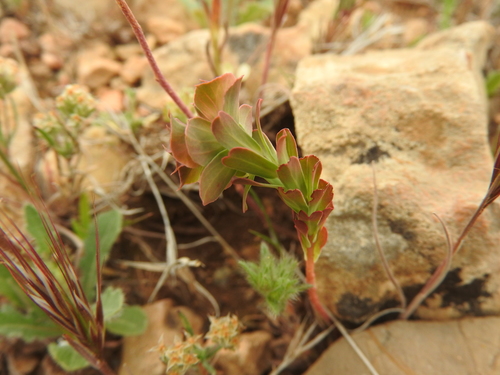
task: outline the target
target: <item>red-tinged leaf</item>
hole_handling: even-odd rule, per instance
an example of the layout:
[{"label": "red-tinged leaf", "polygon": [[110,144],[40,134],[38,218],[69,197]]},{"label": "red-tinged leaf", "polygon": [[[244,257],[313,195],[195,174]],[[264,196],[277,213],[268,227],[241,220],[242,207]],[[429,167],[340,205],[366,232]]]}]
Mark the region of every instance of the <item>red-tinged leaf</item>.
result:
[{"label": "red-tinged leaf", "polygon": [[203,118],[210,122],[218,116],[218,112],[223,109],[224,101],[224,96],[229,88],[233,85],[236,80],[235,76],[230,73],[226,73],[208,82],[206,82],[196,86],[194,98],[194,105],[199,115]]},{"label": "red-tinged leaf", "polygon": [[333,199],[334,195],[333,190],[333,186],[324,180],[320,180],[319,184],[318,189],[314,191],[311,197],[311,201],[309,203],[309,208],[310,212],[321,210],[331,207],[333,208]]},{"label": "red-tinged leaf", "polygon": [[213,122],[211,126],[212,132],[219,144],[229,150],[236,147],[244,147],[260,153],[260,147],[251,136],[246,133],[242,126],[241,126],[230,116],[226,113],[221,111],[218,116]]},{"label": "red-tinged leaf", "polygon": [[290,190],[286,191],[282,188],[278,188],[278,193],[280,197],[284,202],[290,208],[297,213],[308,209],[307,203],[301,191],[297,189]]},{"label": "red-tinged leaf", "polygon": [[188,167],[193,168],[197,166],[197,165],[190,156],[186,147],[185,134],[186,127],[183,123],[176,119],[172,119],[171,122],[170,149],[172,155],[176,161]]},{"label": "red-tinged leaf", "polygon": [[238,121],[239,123],[244,129],[247,134],[252,135],[253,125],[252,111],[252,107],[246,104],[244,104],[239,107]]},{"label": "red-tinged leaf", "polygon": [[241,87],[242,77],[236,79],[236,80],[233,84],[226,92],[224,96],[224,102],[222,110],[228,114],[232,117],[236,119],[238,118],[239,100],[239,96]]},{"label": "red-tinged leaf", "polygon": [[192,159],[199,165],[205,166],[219,153],[223,150],[223,148],[216,139],[212,133],[209,122],[199,117],[196,117],[189,120],[186,130],[186,143],[188,152]]},{"label": "red-tinged leaf", "polygon": [[227,150],[224,150],[217,155],[204,169],[200,177],[200,196],[204,205],[206,205],[218,199],[218,198],[223,191],[231,185],[231,180],[236,172],[234,169],[229,168],[222,164],[222,160],[227,154]]},{"label": "red-tinged leaf", "polygon": [[276,148],[278,159],[278,164],[285,164],[289,161],[291,157],[298,157],[298,151],[296,142],[294,137],[289,129],[286,128],[281,130],[278,133],[276,137]]},{"label": "red-tinged leaf", "polygon": [[[248,209],[247,199],[248,197],[249,192],[252,186],[250,185],[245,185],[244,188],[242,196],[242,212],[245,213]],[[234,179],[233,182],[234,184]]]},{"label": "red-tinged leaf", "polygon": [[308,215],[306,212],[302,211],[298,214],[297,219],[306,223],[309,227],[309,235],[315,235],[319,228],[323,226],[327,218],[333,209],[334,208],[327,208],[321,211],[316,211]]},{"label": "red-tinged leaf", "polygon": [[308,232],[308,227],[306,223],[302,221],[298,220],[294,220],[294,225],[300,237],[301,236],[307,236]]},{"label": "red-tinged leaf", "polygon": [[322,168],[318,158],[314,155],[310,155],[300,159],[293,156],[290,159],[288,163],[280,165],[278,172],[279,177],[287,189],[297,189],[301,190],[305,197],[309,200],[313,192],[318,186],[320,176]]},{"label": "red-tinged leaf", "polygon": [[205,167],[199,166],[195,168],[190,168],[183,166],[178,166],[177,170],[180,181],[180,187],[184,186],[185,185],[193,183],[198,182],[199,178],[204,168]]},{"label": "red-tinged leaf", "polygon": [[253,151],[245,148],[238,148],[240,147],[231,149],[228,155],[222,159],[223,164],[229,168],[266,179],[275,179],[277,176],[276,172],[277,166]]},{"label": "red-tinged leaf", "polygon": [[295,157],[291,157],[288,163],[280,165],[277,171],[278,177],[282,182],[286,190],[290,190],[299,189],[304,193],[308,192],[307,191],[301,164],[299,158]]},{"label": "red-tinged leaf", "polygon": [[321,163],[317,157],[313,155],[309,155],[300,159],[301,166],[307,190],[304,192],[308,198],[312,195],[313,191],[317,189],[321,174],[322,170],[322,166]]},{"label": "red-tinged leaf", "polygon": [[321,252],[321,249],[326,245],[328,238],[328,232],[326,228],[322,227],[316,239],[316,241],[314,249],[314,261],[315,263],[318,259]]}]

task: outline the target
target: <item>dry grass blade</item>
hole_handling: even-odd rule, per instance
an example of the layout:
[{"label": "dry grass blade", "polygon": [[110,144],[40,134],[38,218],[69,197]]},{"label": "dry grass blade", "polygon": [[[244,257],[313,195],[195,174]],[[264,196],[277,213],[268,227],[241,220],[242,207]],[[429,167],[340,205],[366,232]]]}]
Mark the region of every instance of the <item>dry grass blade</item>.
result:
[{"label": "dry grass blade", "polygon": [[414,298],[400,317],[402,319],[408,319],[428,296],[440,285],[448,273],[451,266],[452,259],[454,254],[454,250],[449,233],[444,222],[440,219],[438,215],[434,214],[440,223],[444,231],[447,243],[447,253],[445,258],[435,271],[424,287],[420,291]]},{"label": "dry grass blade", "polygon": [[310,340],[309,339],[314,331],[317,327],[317,323],[313,323],[306,331],[305,328],[306,325],[304,321],[296,331],[288,347],[284,357],[279,366],[270,373],[270,375],[277,375],[287,368],[290,365],[300,356],[307,351],[311,349],[327,336],[336,327],[333,325],[323,331]]},{"label": "dry grass blade", "polygon": [[[2,238],[0,250],[0,262],[4,264],[20,287],[28,297],[46,313],[48,317],[61,327],[68,342],[93,366],[106,375],[114,374],[102,357],[104,342],[104,334],[102,308],[99,297],[95,314],[83,290],[63,243],[52,221],[46,211],[46,207],[41,204],[35,204],[49,239],[49,246],[53,257],[62,275],[62,280],[58,279],[50,269],[28,239],[10,218],[0,219],[0,234]],[[99,262],[97,263],[99,280],[96,285],[101,286]],[[7,224],[14,230],[6,231]],[[99,250],[97,251],[97,260],[99,261]]]},{"label": "dry grass blade", "polygon": [[[203,265],[199,260],[191,260],[185,257],[180,257],[174,264],[160,263],[119,260],[117,263],[134,268],[154,272],[162,272],[162,275],[167,275],[177,272],[178,275],[186,284],[191,285],[196,289],[196,291],[206,298],[213,307],[215,316],[220,316],[220,308],[216,300],[211,293],[196,280],[192,273],[178,272],[185,270],[189,267],[199,267]],[[163,278],[162,282],[166,281]]]},{"label": "dry grass blade", "polygon": [[178,190],[178,186],[170,179],[166,173],[162,170],[158,166],[153,160],[149,159],[149,164],[155,171],[158,175],[175,193],[179,198],[189,209],[193,214],[200,222],[212,235],[223,248],[225,252],[236,260],[241,260],[241,258],[234,249],[217,231],[210,223],[201,213],[186,195],[182,191]]}]

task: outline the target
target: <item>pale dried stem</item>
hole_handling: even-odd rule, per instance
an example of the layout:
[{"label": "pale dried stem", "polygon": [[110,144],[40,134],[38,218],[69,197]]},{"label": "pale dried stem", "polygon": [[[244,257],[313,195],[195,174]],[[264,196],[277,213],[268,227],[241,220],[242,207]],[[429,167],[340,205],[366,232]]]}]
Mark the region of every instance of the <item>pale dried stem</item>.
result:
[{"label": "pale dried stem", "polygon": [[145,54],[149,64],[151,67],[155,76],[156,80],[165,91],[172,99],[179,108],[188,118],[192,118],[193,114],[183,102],[163,75],[149,47],[141,27],[125,0],[115,0],[132,28],[135,35],[142,49]]},{"label": "pale dried stem", "polygon": [[[130,142],[139,156],[139,161],[143,170],[144,174],[156,201],[158,207],[164,224],[164,229],[166,241],[166,260],[167,264],[172,265],[176,262],[178,255],[176,238],[171,225],[167,210],[160,192],[154,180],[149,164],[150,157],[147,155],[135,137],[132,131],[130,129],[129,136]],[[168,269],[166,268],[160,277],[148,301],[148,302],[152,302],[156,296],[160,288],[168,276]]]},{"label": "pale dried stem", "polygon": [[234,249],[217,231],[210,223],[201,213],[186,195],[182,191],[178,190],[178,187],[162,169],[151,159],[149,163],[151,167],[166,184],[174,191],[177,196],[189,209],[193,214],[200,222],[212,235],[223,248],[225,252],[237,261],[241,260],[241,258]]},{"label": "pale dried stem", "polygon": [[[450,269],[454,253],[455,254],[467,232],[470,231],[472,219],[466,227],[453,247],[449,233],[443,221],[435,214],[434,215],[439,221],[444,231],[447,243],[447,253],[445,258],[438,267],[425,285],[413,299],[406,309],[400,316],[401,319],[408,319],[424,301],[442,282],[444,280]],[[478,218],[475,214],[472,218]]]},{"label": "pale dried stem", "polygon": [[278,375],[290,365],[299,357],[304,353],[310,350],[331,333],[335,326],[333,325],[323,331],[307,342],[307,341],[317,327],[317,323],[312,323],[305,333],[305,323],[302,323],[294,335],[288,347],[284,357],[279,366],[272,371],[269,375]]}]

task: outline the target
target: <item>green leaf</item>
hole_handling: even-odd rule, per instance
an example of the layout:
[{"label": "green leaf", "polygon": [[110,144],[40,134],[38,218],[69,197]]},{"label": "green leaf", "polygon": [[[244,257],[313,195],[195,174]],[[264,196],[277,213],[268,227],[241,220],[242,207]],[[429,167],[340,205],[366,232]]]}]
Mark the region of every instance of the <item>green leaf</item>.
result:
[{"label": "green leaf", "polygon": [[[81,276],[80,280],[84,291],[87,297],[91,301],[94,299],[96,291],[95,289],[96,285],[96,233],[95,224],[93,223],[90,228],[88,236],[84,240],[84,252],[79,265],[81,272]],[[101,260],[101,266],[107,259],[113,245],[116,241],[122,229],[122,224],[123,218],[121,213],[115,210],[111,210],[97,215],[97,223],[98,229]]]},{"label": "green leaf", "polygon": [[196,117],[189,120],[186,131],[186,145],[189,154],[194,161],[200,165],[205,166],[220,152],[224,149],[219,143],[212,132],[209,122],[201,118]]},{"label": "green leaf", "polygon": [[102,292],[101,296],[102,300],[103,312],[105,322],[112,319],[117,314],[122,310],[124,303],[125,297],[122,289],[109,287]]},{"label": "green leaf", "polygon": [[231,116],[224,112],[219,112],[219,116],[214,120],[211,126],[212,132],[219,144],[229,150],[236,147],[242,147],[250,149],[260,153],[261,149],[258,144],[250,135],[246,133],[245,129],[234,120]]},{"label": "green leaf", "polygon": [[109,321],[106,322],[106,329],[112,333],[119,335],[126,336],[130,336],[142,334],[146,330],[148,322],[147,320],[147,316],[143,310],[140,306],[124,306],[120,314],[119,314]]},{"label": "green leaf", "polygon": [[226,73],[208,82],[196,86],[194,98],[194,105],[199,115],[206,120],[212,122],[214,118],[218,116],[218,112],[222,110],[223,108],[225,98],[224,97],[228,89],[233,85],[236,80],[235,76],[230,73]]},{"label": "green leaf", "polygon": [[277,166],[273,163],[264,158],[258,154],[246,148],[233,148],[229,153],[222,161],[225,166],[242,172],[268,179],[273,179],[277,177]]},{"label": "green leaf", "polygon": [[200,177],[200,196],[204,205],[206,205],[216,200],[225,189],[230,186],[231,178],[235,175],[236,171],[233,169],[229,168],[222,164],[222,159],[229,153],[226,149],[217,155],[204,169]]},{"label": "green leaf", "polygon": [[261,109],[262,99],[258,99],[256,106],[256,114],[255,118],[256,128],[252,133],[252,137],[259,145],[263,151],[262,156],[266,157],[268,160],[272,160],[274,163],[278,164],[278,160],[276,151],[273,145],[269,139],[263,131],[260,120],[260,113]]},{"label": "green leaf", "polygon": [[241,24],[243,23],[261,21],[265,19],[272,14],[273,8],[273,1],[269,0],[262,1],[256,1],[248,2],[244,3],[244,7],[238,12],[238,17],[237,24]]},{"label": "green leaf", "polygon": [[[37,252],[44,257],[49,257],[51,253],[50,246],[49,244],[51,243],[49,235],[47,233],[47,229],[44,225],[44,223],[37,209],[31,204],[27,204],[24,209],[24,213],[26,222],[26,228],[30,235],[35,239]],[[53,236],[57,236],[57,234],[53,232]]]},{"label": "green leaf", "polygon": [[91,220],[90,205],[88,196],[86,193],[82,193],[79,200],[78,220],[72,220],[71,223],[73,230],[77,236],[81,238],[81,239],[85,238],[88,233],[91,224]]},{"label": "green leaf", "polygon": [[486,88],[488,97],[492,97],[497,93],[500,88],[500,71],[493,71],[488,74],[488,75],[486,79]]},{"label": "green leaf", "polygon": [[32,302],[21,289],[8,270],[5,266],[0,264],[0,296],[6,297],[9,302],[13,305],[26,311],[29,307],[33,306]]},{"label": "green leaf", "polygon": [[184,185],[193,183],[198,182],[199,179],[204,168],[203,166],[199,166],[193,169],[181,165],[177,167],[177,171],[179,176],[180,183],[180,187],[184,186]]},{"label": "green leaf", "polygon": [[0,336],[11,337],[18,337],[28,342],[38,339],[42,339],[59,336],[63,333],[60,328],[53,323],[46,315],[35,314],[31,313],[25,315],[20,312],[9,305],[5,304],[0,308]]},{"label": "green leaf", "polygon": [[56,343],[52,343],[48,345],[48,350],[51,356],[58,365],[64,370],[68,372],[75,371],[89,366],[89,363],[65,340],[60,340]]},{"label": "green leaf", "polygon": [[241,85],[242,77],[239,77],[234,83],[225,93],[224,98],[223,111],[227,113],[232,117],[235,118],[238,116],[239,102],[239,96]]}]

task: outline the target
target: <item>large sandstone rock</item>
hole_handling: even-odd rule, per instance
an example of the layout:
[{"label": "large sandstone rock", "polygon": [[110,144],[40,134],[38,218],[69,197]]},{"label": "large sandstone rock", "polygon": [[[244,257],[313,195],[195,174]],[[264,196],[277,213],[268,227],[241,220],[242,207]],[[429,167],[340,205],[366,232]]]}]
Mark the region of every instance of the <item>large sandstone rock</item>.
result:
[{"label": "large sandstone rock", "polygon": [[[486,105],[483,84],[479,75],[493,35],[492,27],[482,21],[463,25],[430,37],[415,49],[374,52],[356,56],[319,55],[306,58],[299,65],[291,102],[295,116],[298,141],[305,154],[316,154],[324,163],[323,177],[333,183],[335,190],[335,208],[327,223],[330,238],[317,263],[317,275],[320,298],[332,311],[343,319],[359,323],[381,308],[398,304],[395,290],[385,274],[374,245],[372,223],[373,185],[371,163],[375,163],[379,193],[378,219],[381,242],[396,277],[403,286],[408,297],[413,297],[445,256],[446,243],[443,231],[431,214],[436,213],[443,219],[454,239],[466,224],[487,190],[492,168],[492,157],[488,147]],[[500,313],[500,206],[495,203],[484,212],[453,262],[451,271],[441,288],[417,313],[421,318],[446,318],[470,314]]]},{"label": "large sandstone rock", "polygon": [[[500,317],[487,317],[445,322],[421,322],[398,321],[375,327],[358,334],[354,334],[353,338],[379,374],[388,375],[415,374],[436,375],[467,375],[472,374],[491,375],[500,374]],[[307,371],[306,375],[353,375],[371,374],[346,341],[342,339],[334,343],[325,351],[317,362]]]}]

